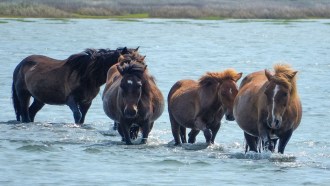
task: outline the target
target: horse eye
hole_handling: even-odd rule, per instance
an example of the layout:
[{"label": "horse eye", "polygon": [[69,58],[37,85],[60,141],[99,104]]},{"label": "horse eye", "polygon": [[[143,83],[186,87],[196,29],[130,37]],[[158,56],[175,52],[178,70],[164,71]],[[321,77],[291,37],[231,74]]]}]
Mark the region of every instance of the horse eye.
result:
[{"label": "horse eye", "polygon": [[142,87],[142,83],[141,82],[137,82],[137,87],[140,88]]},{"label": "horse eye", "polygon": [[287,97],[288,93],[284,92],[286,93],[283,93],[283,97]]}]

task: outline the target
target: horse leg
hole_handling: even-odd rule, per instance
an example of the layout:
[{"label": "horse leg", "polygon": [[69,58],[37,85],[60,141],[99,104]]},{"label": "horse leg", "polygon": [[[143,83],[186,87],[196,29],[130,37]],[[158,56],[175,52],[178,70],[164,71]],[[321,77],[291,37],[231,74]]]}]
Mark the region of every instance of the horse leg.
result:
[{"label": "horse leg", "polygon": [[211,126],[213,127],[210,127],[210,128],[212,132],[212,134],[211,143],[214,144],[215,138],[220,128],[221,124],[220,122],[218,123],[216,123]]},{"label": "horse leg", "polygon": [[87,112],[89,109],[92,103],[92,102],[88,103],[81,103],[79,104],[79,108],[81,112],[81,119],[79,120],[79,124],[83,124],[85,120],[85,115],[86,117]]},{"label": "horse leg", "polygon": [[121,127],[120,128],[120,123],[115,121],[114,124],[114,130],[118,130],[118,132],[122,138],[123,143],[125,140],[124,134]]},{"label": "horse leg", "polygon": [[122,120],[119,123],[119,131],[121,131],[122,135],[122,136],[124,139],[126,143],[126,145],[132,145],[132,143],[130,139],[129,131],[131,124],[128,123]]},{"label": "horse leg", "polygon": [[244,131],[244,135],[247,145],[246,143],[245,154],[248,150],[251,151],[258,152],[257,148],[258,142],[258,137],[253,136],[248,134],[245,132]]},{"label": "horse leg", "polygon": [[79,124],[80,118],[81,120],[82,115],[78,107],[78,105],[76,101],[74,100],[73,96],[69,96],[66,103],[70,108],[72,110],[74,118],[76,124]]},{"label": "horse leg", "polygon": [[191,144],[195,143],[196,139],[196,136],[199,134],[200,130],[193,129],[189,132],[188,136],[189,138],[188,139],[188,143],[193,143]]},{"label": "horse leg", "polygon": [[186,128],[182,126],[180,126],[180,136],[182,143],[187,143],[186,136]]},{"label": "horse leg", "polygon": [[279,153],[283,154],[284,152],[284,150],[286,146],[292,135],[293,131],[293,129],[288,130],[287,133],[286,131],[284,135],[281,135],[279,142],[278,151]]},{"label": "horse leg", "polygon": [[134,126],[131,126],[130,131],[130,138],[134,140],[138,137],[139,129],[140,131],[140,126],[136,125],[132,125]]},{"label": "horse leg", "polygon": [[205,122],[203,122],[201,117],[197,117],[195,121],[195,126],[197,126],[197,128],[202,130],[204,134],[205,140],[206,138],[206,143],[210,144],[211,143],[212,135],[212,131],[208,128],[206,126]]},{"label": "horse leg", "polygon": [[113,131],[114,130],[118,130],[119,122],[114,121]]},{"label": "horse leg", "polygon": [[171,124],[172,135],[173,135],[175,143],[174,145],[176,146],[181,144],[180,137],[180,124],[177,122],[176,122],[171,113],[172,112],[169,112],[169,116]]},{"label": "horse leg", "polygon": [[29,108],[29,115],[32,123],[33,122],[34,122],[35,117],[37,112],[45,105],[44,103],[39,101],[36,99],[34,99],[34,100],[30,107]]},{"label": "horse leg", "polygon": [[142,137],[141,144],[146,144],[147,142],[148,136],[150,132],[150,126],[153,125],[153,122],[146,121],[142,127]]},{"label": "horse leg", "polygon": [[278,139],[272,139],[272,140],[274,146],[274,150],[276,147]]},{"label": "horse leg", "polygon": [[204,132],[204,136],[206,140],[207,145],[208,144],[211,144],[212,132],[210,129],[206,128],[202,131]]}]

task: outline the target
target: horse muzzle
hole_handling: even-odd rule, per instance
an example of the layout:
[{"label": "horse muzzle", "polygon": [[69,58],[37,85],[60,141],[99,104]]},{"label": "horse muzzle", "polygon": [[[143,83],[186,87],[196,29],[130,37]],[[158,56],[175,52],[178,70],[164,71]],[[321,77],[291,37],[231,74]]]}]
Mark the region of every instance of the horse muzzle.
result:
[{"label": "horse muzzle", "polygon": [[132,119],[136,117],[137,117],[138,110],[136,105],[135,105],[131,107],[125,107],[124,112],[125,119],[126,118]]},{"label": "horse muzzle", "polygon": [[230,121],[234,121],[235,120],[235,116],[234,118],[233,114],[226,114],[225,117],[226,120]]},{"label": "horse muzzle", "polygon": [[268,128],[269,127],[272,129],[279,129],[281,125],[282,121],[282,118],[275,118],[271,119],[267,119]]}]

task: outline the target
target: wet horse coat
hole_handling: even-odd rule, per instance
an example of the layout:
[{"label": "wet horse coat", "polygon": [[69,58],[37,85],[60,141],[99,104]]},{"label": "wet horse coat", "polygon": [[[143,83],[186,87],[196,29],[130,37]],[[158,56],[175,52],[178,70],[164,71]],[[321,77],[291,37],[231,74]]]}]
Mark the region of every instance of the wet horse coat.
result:
[{"label": "wet horse coat", "polygon": [[[127,53],[133,50],[128,50],[125,48],[115,50],[101,49],[100,50],[88,49],[81,53],[71,55],[67,60],[59,60],[40,55],[35,55],[29,56],[20,62],[14,71],[13,75],[12,94],[14,107],[17,121],[28,122],[33,122],[36,114],[45,104],[60,105],[67,104],[73,112],[75,123],[84,124],[85,116],[93,100],[99,91],[100,86],[105,83],[107,71],[112,65],[116,64],[121,53]],[[35,98],[33,102],[29,107],[31,97]]]},{"label": "wet horse coat", "polygon": [[247,143],[246,150],[258,151],[258,145],[263,144],[265,150],[274,151],[278,138],[279,140],[278,152],[282,154],[294,130],[299,126],[302,115],[302,106],[298,94],[296,84],[296,75],[297,71],[292,70],[289,65],[279,64],[274,66],[275,73],[272,73],[267,70],[252,73],[244,78],[240,86],[239,91],[234,104],[234,115],[239,126],[243,129],[245,138]]},{"label": "wet horse coat", "polygon": [[155,120],[160,117],[164,109],[164,99],[152,76],[150,76],[143,61],[145,58],[137,58],[131,55],[123,55],[121,58],[119,63],[109,69],[105,88],[102,97],[104,110],[107,116],[116,122],[119,126],[118,130],[126,144],[132,144],[130,137],[129,131],[133,124],[137,124],[142,130],[142,139],[141,143],[146,143],[149,133],[153,126]]},{"label": "wet horse coat", "polygon": [[190,143],[194,143],[196,137],[200,130],[203,131],[207,143],[213,143],[220,126],[220,121],[225,114],[227,120],[233,121],[234,119],[232,111],[233,102],[238,90],[236,83],[241,77],[243,73],[237,73],[234,69],[229,69],[222,72],[207,73],[207,74],[201,77],[199,81],[189,80],[183,80],[179,81],[173,85],[168,95],[168,109],[170,118],[172,133],[175,141],[175,145],[179,145],[181,142],[186,144],[186,128],[191,128],[188,141]]}]

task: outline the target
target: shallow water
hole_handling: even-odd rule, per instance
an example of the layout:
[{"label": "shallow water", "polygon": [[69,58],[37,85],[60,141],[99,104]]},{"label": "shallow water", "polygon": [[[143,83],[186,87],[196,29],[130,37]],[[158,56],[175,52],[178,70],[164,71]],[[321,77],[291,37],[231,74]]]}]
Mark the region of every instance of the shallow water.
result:
[{"label": "shallow water", "polygon": [[[209,21],[147,19],[131,21],[106,20],[16,19],[0,19],[0,138],[0,185],[93,185],[202,185],[256,185],[330,185],[330,132],[329,128],[330,84],[329,80],[330,20],[300,20],[296,21],[268,20],[231,20]],[[81,127],[74,125],[71,110],[65,106],[46,106],[37,114],[35,123],[21,124],[14,121],[15,117],[11,101],[11,93],[12,73],[16,65],[25,57],[32,54],[40,54],[59,59],[63,59],[86,48],[116,48],[120,46],[140,47],[140,53],[147,55],[148,70],[154,75],[165,98],[170,88],[177,80],[186,78],[197,79],[207,71],[220,71],[230,67],[242,72],[244,76],[254,71],[271,68],[275,62],[287,62],[299,71],[298,88],[303,105],[303,116],[301,125],[294,133],[286,148],[285,155],[265,153],[258,154],[250,153],[244,154],[244,142],[243,133],[236,123],[223,120],[214,145],[206,147],[203,135],[198,135],[196,144],[186,144],[181,147],[173,147],[172,137],[167,109],[156,122],[150,136],[148,144],[128,146],[122,143],[118,134],[111,130],[113,123],[104,113],[102,107],[101,93],[95,98],[86,118],[86,123]]]}]

